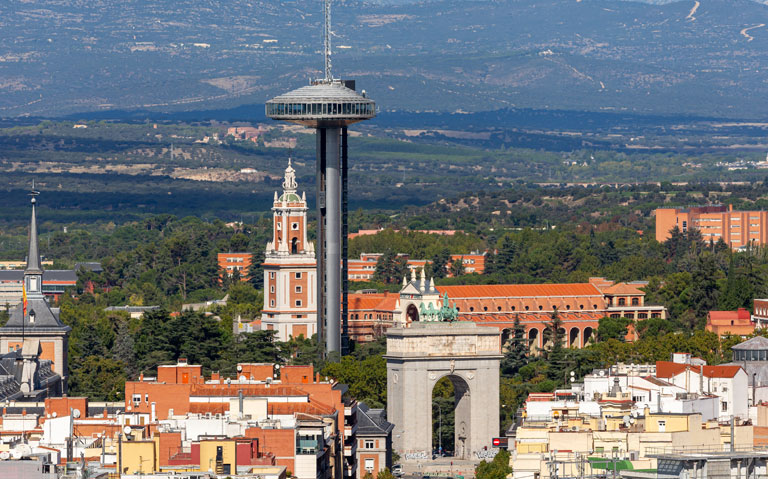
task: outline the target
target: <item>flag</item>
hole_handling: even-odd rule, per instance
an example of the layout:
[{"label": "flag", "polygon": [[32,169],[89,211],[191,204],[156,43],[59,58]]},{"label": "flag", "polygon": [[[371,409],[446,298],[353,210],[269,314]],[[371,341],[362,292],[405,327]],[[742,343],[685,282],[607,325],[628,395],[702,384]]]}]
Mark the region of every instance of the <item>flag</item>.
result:
[{"label": "flag", "polygon": [[26,289],[24,284],[22,285],[23,291],[23,317],[26,317],[27,313],[27,307],[28,303]]}]

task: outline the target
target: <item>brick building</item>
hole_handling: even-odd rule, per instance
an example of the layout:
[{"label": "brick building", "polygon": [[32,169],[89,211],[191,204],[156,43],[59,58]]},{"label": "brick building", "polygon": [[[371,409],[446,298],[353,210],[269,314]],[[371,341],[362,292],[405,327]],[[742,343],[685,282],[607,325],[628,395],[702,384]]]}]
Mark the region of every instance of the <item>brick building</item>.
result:
[{"label": "brick building", "polygon": [[[377,261],[384,254],[380,253],[362,253],[359,259],[349,259],[348,264],[348,277],[350,281],[372,281],[375,273]],[[485,253],[471,253],[467,254],[451,254],[451,263],[455,261],[461,261],[463,265],[466,274],[483,274],[485,267]],[[399,254],[398,256],[406,258],[407,265],[410,271],[416,271],[424,269],[430,261],[423,259],[411,259],[407,254]],[[449,278],[452,276],[449,263],[446,267],[446,274]]]},{"label": "brick building", "polygon": [[743,248],[751,244],[760,245],[768,243],[768,211],[734,211],[732,206],[719,206],[705,206],[685,208],[660,208],[655,211],[656,221],[656,239],[661,242],[667,240],[670,236],[670,231],[676,226],[683,232],[693,228],[700,231],[704,240],[716,242],[721,239],[733,249]]},{"label": "brick building", "polygon": [[753,333],[755,329],[755,324],[749,311],[743,307],[735,311],[708,311],[705,330],[716,333],[718,336],[731,335],[746,336]]},{"label": "brick building", "polygon": [[225,275],[230,277],[237,273],[241,281],[248,281],[250,278],[250,271],[252,263],[252,253],[242,252],[236,252],[232,253],[218,253],[217,257],[219,269],[220,278],[223,279]]},{"label": "brick building", "polygon": [[[205,450],[209,451],[207,458],[215,458],[205,441],[218,440],[216,447],[229,448],[231,453],[222,452],[221,464],[228,464],[232,474],[237,468],[263,463],[284,467],[300,479],[333,479],[352,478],[357,475],[357,402],[348,396],[346,386],[320,379],[311,366],[286,366],[279,368],[271,364],[239,364],[237,378],[225,378],[215,373],[209,379],[203,376],[201,366],[188,364],[181,359],[176,365],[158,367],[157,378],[142,377],[125,385],[125,411],[135,417],[139,426],[146,427],[146,440],[164,441],[167,445],[155,450],[159,471],[167,464],[169,470],[184,464],[198,464],[206,470]],[[182,431],[181,443],[174,437],[163,437],[163,431]]]},{"label": "brick building", "polygon": [[[533,351],[545,346],[543,334],[552,312],[556,309],[563,324],[567,346],[581,348],[593,340],[599,320],[604,317],[638,320],[667,317],[666,307],[645,304],[644,282],[617,283],[603,278],[590,278],[589,283],[555,284],[523,284],[436,286],[422,274],[419,279],[413,271],[410,281],[404,279],[403,286],[397,297],[387,294],[355,296],[356,302],[350,302],[350,336],[357,341],[367,341],[380,336],[382,331],[395,324],[407,324],[417,320],[427,311],[439,309],[443,305],[444,295],[448,295],[450,304],[457,307],[460,319],[498,328],[502,333],[502,341],[506,341],[511,333],[516,317],[524,326]],[[631,327],[626,339],[636,340],[636,332]]]}]

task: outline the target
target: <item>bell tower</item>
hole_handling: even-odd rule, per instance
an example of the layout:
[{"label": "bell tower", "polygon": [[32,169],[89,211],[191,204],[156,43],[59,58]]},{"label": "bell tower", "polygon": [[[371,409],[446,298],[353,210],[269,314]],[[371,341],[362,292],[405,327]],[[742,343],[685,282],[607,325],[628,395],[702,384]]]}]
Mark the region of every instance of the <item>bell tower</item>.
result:
[{"label": "bell tower", "polygon": [[267,245],[264,265],[264,306],[262,314],[262,329],[276,331],[278,340],[284,341],[301,335],[308,338],[316,333],[317,308],[316,281],[316,261],[314,243],[307,240],[307,206],[305,193],[298,195],[297,190],[296,173],[289,158],[282,185],[284,190],[280,196],[275,192],[273,204],[273,238]]},{"label": "bell tower", "polygon": [[41,360],[48,360],[53,371],[61,376],[63,393],[67,392],[68,364],[68,338],[71,328],[60,321],[59,309],[50,307],[43,294],[43,272],[39,252],[38,235],[36,223],[36,197],[39,193],[34,190],[31,194],[32,210],[29,231],[29,241],[27,263],[24,274],[23,282],[25,295],[21,303],[11,310],[9,320],[0,330],[0,352],[5,353],[22,349],[22,357],[29,364],[25,365],[25,379],[22,385],[22,391],[26,394],[31,393],[34,388],[32,380]]}]

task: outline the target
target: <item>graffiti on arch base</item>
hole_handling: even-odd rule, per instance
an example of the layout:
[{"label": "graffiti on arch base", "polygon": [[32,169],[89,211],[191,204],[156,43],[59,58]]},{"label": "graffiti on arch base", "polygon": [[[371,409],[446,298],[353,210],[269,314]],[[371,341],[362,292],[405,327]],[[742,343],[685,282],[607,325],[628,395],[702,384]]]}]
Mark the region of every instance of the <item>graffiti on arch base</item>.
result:
[{"label": "graffiti on arch base", "polygon": [[428,453],[424,451],[415,451],[417,452],[413,452],[405,453],[405,460],[424,460],[429,458]]},{"label": "graffiti on arch base", "polygon": [[488,449],[486,450],[481,450],[473,452],[478,459],[490,459],[494,458],[497,454],[498,453],[498,449]]}]

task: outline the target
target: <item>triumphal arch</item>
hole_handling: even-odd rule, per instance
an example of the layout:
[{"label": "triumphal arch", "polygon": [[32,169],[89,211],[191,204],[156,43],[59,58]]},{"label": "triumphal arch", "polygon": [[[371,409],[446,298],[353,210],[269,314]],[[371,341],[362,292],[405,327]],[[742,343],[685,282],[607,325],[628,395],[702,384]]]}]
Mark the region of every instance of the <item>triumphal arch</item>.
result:
[{"label": "triumphal arch", "polygon": [[499,369],[501,356],[500,333],[496,328],[479,326],[471,322],[457,321],[457,311],[449,305],[448,297],[443,297],[442,307],[421,315],[419,321],[387,329],[387,419],[396,426],[393,432],[393,448],[404,461],[430,459],[433,448],[432,393],[436,383],[447,376],[454,386],[455,402],[455,457],[468,460],[486,457],[491,448],[492,438],[499,435]]}]

